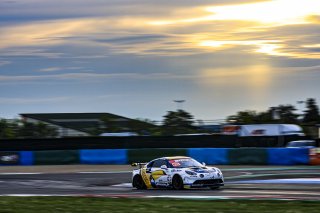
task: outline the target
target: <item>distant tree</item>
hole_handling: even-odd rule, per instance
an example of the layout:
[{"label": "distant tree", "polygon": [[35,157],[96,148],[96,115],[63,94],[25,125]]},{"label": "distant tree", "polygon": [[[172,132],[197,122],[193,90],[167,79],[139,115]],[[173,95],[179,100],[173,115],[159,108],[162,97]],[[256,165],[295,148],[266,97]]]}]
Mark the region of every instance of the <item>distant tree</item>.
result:
[{"label": "distant tree", "polygon": [[267,111],[259,113],[257,117],[258,122],[261,123],[288,123],[295,124],[299,123],[298,118],[299,115],[295,113],[296,109],[293,105],[281,105],[274,107],[270,107]]},{"label": "distant tree", "polygon": [[303,119],[303,123],[310,124],[315,124],[319,122],[320,122],[319,108],[318,107],[315,99],[311,98],[310,98],[308,99],[307,99],[305,103],[306,103],[306,110],[304,111],[305,113]]},{"label": "distant tree", "polygon": [[0,139],[4,139],[15,138],[16,136],[16,131],[18,126],[16,122],[9,122],[5,119],[0,119]]},{"label": "distant tree", "polygon": [[46,138],[57,137],[58,133],[56,129],[57,128],[52,127],[40,122],[41,123],[36,123],[24,122],[24,120],[21,124],[21,125],[18,132],[18,136],[24,138]]},{"label": "distant tree", "polygon": [[266,123],[277,123],[277,117],[276,119],[275,114],[274,107],[272,107],[267,110],[268,111],[258,113],[257,118],[257,122],[261,124]]},{"label": "distant tree", "polygon": [[229,123],[238,124],[252,124],[257,123],[257,113],[254,111],[246,110],[248,111],[238,111],[236,115],[228,116],[227,119]]},{"label": "distant tree", "polygon": [[127,126],[130,131],[138,133],[140,135],[159,135],[159,134],[161,131],[161,127],[157,125],[156,126],[156,122],[148,119],[135,118],[137,119],[131,119],[127,122]]},{"label": "distant tree", "polygon": [[316,99],[310,98],[306,100],[306,108],[303,120],[304,123],[311,124],[315,124],[319,122],[320,122],[319,108],[318,107],[315,100]]},{"label": "distant tree", "polygon": [[275,107],[275,111],[276,109],[279,117],[279,122],[282,123],[290,123],[295,124],[299,123],[298,119],[299,115],[295,113],[296,109],[293,105],[280,105],[277,107]]},{"label": "distant tree", "polygon": [[185,111],[180,109],[181,110],[173,111],[168,111],[164,118],[163,122],[164,134],[168,135],[177,134],[183,134],[195,132],[195,129],[193,125],[193,116],[189,113]]},{"label": "distant tree", "polygon": [[229,116],[227,117],[227,121],[232,124],[252,124],[273,123],[298,123],[298,115],[293,112],[297,109],[295,109],[294,106],[290,105],[280,105],[276,107],[270,107],[267,111],[258,113],[256,111],[248,110],[244,111],[240,111],[235,115]]},{"label": "distant tree", "polygon": [[52,127],[40,122],[36,124],[36,128],[37,132],[36,132],[35,136],[39,138],[46,138],[57,137],[58,133],[56,128]]},{"label": "distant tree", "polygon": [[318,127],[314,124],[318,124],[320,121],[319,108],[316,103],[316,100],[312,98],[310,98],[305,101],[306,106],[306,110],[304,111],[304,115],[302,119],[302,123],[304,131],[308,135],[312,137],[313,138],[317,138],[319,137],[318,132],[319,132]]}]

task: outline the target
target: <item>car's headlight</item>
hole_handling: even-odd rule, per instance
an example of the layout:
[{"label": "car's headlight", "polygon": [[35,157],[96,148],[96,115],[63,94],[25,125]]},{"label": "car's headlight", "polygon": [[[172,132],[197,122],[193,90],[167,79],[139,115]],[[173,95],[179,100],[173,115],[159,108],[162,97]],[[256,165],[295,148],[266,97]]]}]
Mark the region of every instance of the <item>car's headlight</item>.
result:
[{"label": "car's headlight", "polygon": [[197,175],[197,173],[192,171],[186,170],[186,172],[185,170],[186,174],[191,175]]}]

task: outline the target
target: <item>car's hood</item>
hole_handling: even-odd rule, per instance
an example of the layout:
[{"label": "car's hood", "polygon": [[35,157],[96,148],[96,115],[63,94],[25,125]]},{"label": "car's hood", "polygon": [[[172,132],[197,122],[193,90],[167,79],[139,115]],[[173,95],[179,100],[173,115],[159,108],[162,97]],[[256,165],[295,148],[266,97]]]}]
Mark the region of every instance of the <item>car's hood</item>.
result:
[{"label": "car's hood", "polygon": [[187,169],[197,173],[209,173],[216,172],[216,169],[212,167],[192,167]]}]

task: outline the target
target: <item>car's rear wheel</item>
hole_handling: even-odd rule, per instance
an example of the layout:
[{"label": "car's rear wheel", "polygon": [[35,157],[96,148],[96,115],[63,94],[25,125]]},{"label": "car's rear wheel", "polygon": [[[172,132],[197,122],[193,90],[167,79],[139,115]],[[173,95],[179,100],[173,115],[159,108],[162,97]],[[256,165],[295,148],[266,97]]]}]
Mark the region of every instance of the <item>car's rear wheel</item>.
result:
[{"label": "car's rear wheel", "polygon": [[179,175],[175,175],[172,180],[172,188],[176,190],[180,190],[184,188],[183,180],[182,179]]},{"label": "car's rear wheel", "polygon": [[132,184],[133,186],[134,187],[138,189],[146,189],[146,186],[141,176],[139,175],[135,175],[137,176],[134,176]]}]

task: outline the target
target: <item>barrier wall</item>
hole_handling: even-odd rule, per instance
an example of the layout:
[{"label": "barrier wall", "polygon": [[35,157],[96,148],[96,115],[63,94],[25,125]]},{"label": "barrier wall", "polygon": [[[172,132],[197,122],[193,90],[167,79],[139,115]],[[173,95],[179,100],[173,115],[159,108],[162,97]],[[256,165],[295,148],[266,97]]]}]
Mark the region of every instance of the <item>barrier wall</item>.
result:
[{"label": "barrier wall", "polygon": [[266,151],[266,149],[252,148],[244,149],[241,148],[237,149],[229,149],[227,159],[228,157],[229,163],[229,164],[234,165],[267,165],[268,159],[268,155]]},{"label": "barrier wall", "polygon": [[296,148],[298,149],[292,148],[279,148],[277,149],[266,149],[266,150],[268,154],[268,160],[267,164],[270,165],[305,165],[309,164],[309,155],[309,149],[305,148]]},{"label": "barrier wall", "polygon": [[188,149],[188,153],[187,155],[199,161],[200,162],[205,162],[206,164],[217,165],[225,165],[229,164],[228,153],[229,150],[224,148],[191,148],[193,149]]},{"label": "barrier wall", "polygon": [[320,156],[314,151],[319,149],[291,148],[206,148],[172,149],[167,148],[153,149],[146,148],[148,149],[99,149],[95,150],[91,149],[87,150],[62,150],[40,151],[0,152],[0,165],[43,165],[76,164],[129,164],[133,162],[147,162],[158,157],[169,156],[189,156],[201,162],[204,162],[209,165],[320,165]]},{"label": "barrier wall", "polygon": [[103,149],[101,150],[81,150],[79,151],[80,159],[80,163],[83,164],[127,164],[128,160],[127,159],[127,150],[125,149]]},{"label": "barrier wall", "polygon": [[33,157],[33,152],[31,151],[22,151],[18,154],[20,154],[19,159],[20,166],[21,165],[33,165],[34,162]]},{"label": "barrier wall", "polygon": [[50,151],[35,151],[33,154],[33,160],[35,165],[53,165],[57,164],[58,165],[63,164],[61,165],[68,164],[79,164],[80,160],[79,159],[79,151],[77,150],[54,150]]},{"label": "barrier wall", "polygon": [[165,149],[132,149],[128,150],[128,163],[135,162],[147,162],[153,159],[166,156],[186,156],[187,154],[187,149],[167,149],[163,148]]}]

